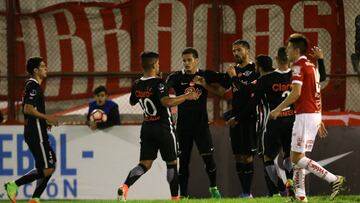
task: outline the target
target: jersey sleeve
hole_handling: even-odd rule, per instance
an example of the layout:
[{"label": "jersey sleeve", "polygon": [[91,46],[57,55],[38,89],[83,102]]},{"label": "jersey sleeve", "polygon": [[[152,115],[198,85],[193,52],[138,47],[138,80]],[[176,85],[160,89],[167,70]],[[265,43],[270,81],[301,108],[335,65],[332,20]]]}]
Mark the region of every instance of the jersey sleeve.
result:
[{"label": "jersey sleeve", "polygon": [[300,65],[296,65],[292,67],[292,79],[291,77],[292,84],[298,84],[302,85],[303,84],[304,74],[301,66]]},{"label": "jersey sleeve", "polygon": [[325,66],[324,61],[323,59],[319,59],[317,60],[318,64],[318,68],[320,77],[320,82],[325,81],[326,79],[326,70]]},{"label": "jersey sleeve", "polygon": [[221,73],[209,70],[206,70],[204,73],[204,77],[207,83],[211,84],[212,83],[217,83],[221,84],[222,77]]},{"label": "jersey sleeve", "polygon": [[132,86],[130,97],[129,101],[131,105],[134,105],[138,103],[138,98],[136,96],[136,85],[138,81],[135,81]]},{"label": "jersey sleeve", "polygon": [[156,95],[158,95],[158,98],[161,99],[162,97],[169,96],[168,92],[168,88],[165,82],[163,81],[161,81],[157,84],[156,89]]},{"label": "jersey sleeve", "polygon": [[175,72],[171,74],[167,77],[166,82],[166,84],[168,88],[174,88],[174,86],[175,86],[177,82],[175,81],[177,81],[176,78],[176,74]]},{"label": "jersey sleeve", "polygon": [[226,89],[229,89],[232,85],[232,80],[228,74],[226,73],[218,73],[218,76],[217,76],[219,80],[220,85]]},{"label": "jersey sleeve", "polygon": [[32,82],[30,82],[26,85],[25,89],[24,98],[24,104],[29,104],[35,106],[36,104],[37,99],[39,96],[39,92],[38,88],[34,85],[33,86]]}]

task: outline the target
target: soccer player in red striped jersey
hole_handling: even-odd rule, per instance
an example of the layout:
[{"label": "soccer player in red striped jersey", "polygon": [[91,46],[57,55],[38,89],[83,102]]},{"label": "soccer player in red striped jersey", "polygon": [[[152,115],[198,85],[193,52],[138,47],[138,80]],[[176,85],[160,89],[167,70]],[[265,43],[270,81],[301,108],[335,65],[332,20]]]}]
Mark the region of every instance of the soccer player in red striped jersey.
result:
[{"label": "soccer player in red striped jersey", "polygon": [[319,131],[321,124],[321,105],[320,82],[319,72],[313,63],[308,60],[305,55],[307,50],[307,40],[304,35],[295,33],[291,35],[288,43],[287,50],[288,58],[292,65],[291,91],[287,98],[270,113],[270,118],[275,119],[278,117],[283,109],[294,103],[295,107],[295,121],[292,134],[291,151],[291,159],[294,166],[294,170],[295,198],[301,202],[308,202],[305,191],[305,169],[317,176],[329,182],[332,187],[332,193],[329,199],[333,200],[342,188],[345,182],[345,178],[341,176],[336,176],[325,169],[316,162],[306,157],[305,152],[311,152],[314,144],[315,138],[318,132],[320,137],[324,137],[327,136]]}]

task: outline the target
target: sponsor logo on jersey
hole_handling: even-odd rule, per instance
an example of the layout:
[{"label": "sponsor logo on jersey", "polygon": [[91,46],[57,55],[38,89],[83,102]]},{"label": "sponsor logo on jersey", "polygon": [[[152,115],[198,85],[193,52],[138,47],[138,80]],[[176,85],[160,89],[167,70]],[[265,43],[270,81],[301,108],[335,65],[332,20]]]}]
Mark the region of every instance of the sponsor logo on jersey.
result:
[{"label": "sponsor logo on jersey", "polygon": [[158,87],[159,90],[162,91],[166,88],[165,87],[164,84],[160,83]]},{"label": "sponsor logo on jersey", "polygon": [[32,97],[36,96],[37,93],[35,89],[30,92],[30,96]]},{"label": "sponsor logo on jersey", "polygon": [[246,71],[242,74],[247,77],[251,75],[253,71]]}]

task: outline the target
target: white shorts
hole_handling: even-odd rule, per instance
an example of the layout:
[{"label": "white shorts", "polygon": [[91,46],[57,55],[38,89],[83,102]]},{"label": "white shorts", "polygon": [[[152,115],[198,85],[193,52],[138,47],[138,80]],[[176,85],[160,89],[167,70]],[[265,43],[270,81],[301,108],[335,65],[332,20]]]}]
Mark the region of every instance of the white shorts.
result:
[{"label": "white shorts", "polygon": [[295,119],[295,120],[292,132],[291,151],[302,153],[309,152],[311,152],[313,147],[316,136],[321,123],[321,113],[303,113],[301,114],[296,114]]}]

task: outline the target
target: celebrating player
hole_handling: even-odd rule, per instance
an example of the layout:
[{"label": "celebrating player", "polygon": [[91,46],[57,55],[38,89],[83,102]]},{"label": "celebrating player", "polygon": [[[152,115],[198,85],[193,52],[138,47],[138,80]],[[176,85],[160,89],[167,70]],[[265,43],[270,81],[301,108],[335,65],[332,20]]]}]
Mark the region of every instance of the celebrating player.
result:
[{"label": "celebrating player", "polygon": [[158,77],[159,71],[159,55],[154,52],[143,52],[141,55],[141,61],[144,72],[143,77],[135,81],[131,90],[130,103],[132,105],[139,103],[143,110],[144,114],[144,120],[141,129],[140,137],[141,141],[140,152],[140,163],[130,171],[124,183],[118,190],[118,198],[122,200],[127,200],[128,188],[132,185],[144,174],[151,168],[154,159],[156,159],[159,150],[162,158],[167,164],[167,180],[169,184],[172,198],[174,200],[179,199],[178,192],[178,180],[177,163],[176,159],[177,155],[177,143],[175,135],[169,107],[178,105],[188,100],[194,100],[198,99],[200,95],[196,92],[189,92],[180,96],[170,98],[168,94],[168,89],[164,81]]},{"label": "celebrating player", "polygon": [[250,59],[250,46],[248,42],[243,40],[236,40],[232,45],[233,54],[236,61],[234,65],[229,66],[227,70],[228,76],[225,83],[225,88],[232,88],[233,95],[232,102],[232,108],[230,117],[227,123],[230,127],[230,135],[232,148],[236,164],[236,170],[242,187],[243,193],[239,196],[244,197],[252,197],[251,188],[254,170],[254,154],[256,150],[256,112],[255,103],[253,100],[254,91],[252,83],[259,77],[255,70],[255,64]]},{"label": "celebrating player", "polygon": [[184,66],[183,70],[174,72],[168,77],[167,82],[169,88],[173,88],[177,96],[189,92],[197,92],[200,94],[200,98],[195,101],[186,101],[178,106],[177,127],[176,129],[179,141],[180,151],[179,174],[180,192],[181,198],[186,198],[188,195],[187,188],[188,190],[189,167],[192,149],[194,141],[205,164],[205,168],[210,182],[210,186],[209,190],[212,198],[220,198],[221,196],[216,183],[216,165],[213,156],[213,145],[208,123],[207,102],[208,89],[211,88],[208,83],[216,82],[219,75],[213,71],[205,71],[198,68],[199,57],[196,49],[190,47],[185,49],[182,53],[182,58]]}]

